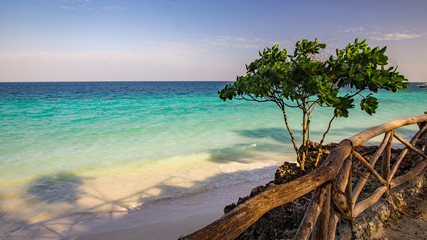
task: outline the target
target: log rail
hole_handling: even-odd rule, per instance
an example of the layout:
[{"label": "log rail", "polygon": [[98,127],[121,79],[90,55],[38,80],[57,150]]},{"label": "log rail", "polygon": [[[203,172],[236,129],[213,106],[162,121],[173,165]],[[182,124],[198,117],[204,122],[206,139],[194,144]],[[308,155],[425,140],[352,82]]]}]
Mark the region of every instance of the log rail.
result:
[{"label": "log rail", "polygon": [[[310,235],[314,239],[335,239],[337,223],[341,219],[343,224],[339,235],[339,239],[351,239],[351,221],[369,207],[376,203],[382,196],[386,197],[391,189],[409,181],[422,172],[427,166],[427,136],[424,141],[424,150],[417,149],[414,144],[427,130],[427,114],[419,116],[392,121],[369,129],[342,141],[328,156],[324,163],[310,173],[285,184],[270,184],[268,188],[206,227],[180,239],[191,240],[199,240],[206,239],[213,240],[234,239],[247,229],[263,215],[272,209],[292,201],[314,191],[314,194],[294,239],[309,239]],[[369,161],[353,149],[380,134],[384,134],[383,140],[375,153]],[[425,159],[404,175],[395,178],[396,173],[403,159],[409,151],[413,151]],[[356,202],[371,173],[381,185],[368,197],[362,201]],[[409,142],[405,140],[393,130],[410,124],[418,124],[420,129]],[[366,169],[358,183],[353,190],[352,181],[352,159],[357,159]],[[393,166],[391,166],[391,147],[394,137],[405,146]],[[381,172],[377,172],[374,167],[381,156]],[[330,210],[333,204],[334,211]]]}]

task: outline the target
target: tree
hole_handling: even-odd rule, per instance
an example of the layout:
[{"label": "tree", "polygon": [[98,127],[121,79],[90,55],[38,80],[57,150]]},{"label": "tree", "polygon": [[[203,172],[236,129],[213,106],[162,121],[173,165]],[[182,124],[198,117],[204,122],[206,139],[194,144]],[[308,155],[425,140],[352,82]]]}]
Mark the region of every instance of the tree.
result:
[{"label": "tree", "polygon": [[[348,44],[346,48],[341,50],[336,49],[336,55],[331,55],[328,59],[320,60],[320,50],[326,48],[326,44],[319,43],[317,39],[310,41],[304,39],[296,43],[293,55],[289,55],[286,49],[280,50],[277,44],[271,48],[264,49],[259,58],[246,66],[247,71],[245,76],[238,76],[235,82],[226,86],[217,93],[222,100],[243,99],[248,101],[263,102],[274,102],[282,111],[286,128],[289,134],[302,171],[307,157],[310,140],[310,125],[311,115],[317,106],[324,106],[333,108],[334,110],[327,128],[320,141],[318,148],[322,145],[334,119],[338,117],[348,117],[350,109],[355,107],[354,102],[356,95],[361,96],[360,109],[370,115],[374,114],[378,106],[378,100],[372,95],[381,89],[395,92],[399,89],[407,89],[408,85],[404,76],[400,75],[395,66],[388,67],[388,58],[385,54],[386,48],[372,48],[367,45],[365,40],[360,42],[357,38],[353,44]],[[302,142],[299,148],[292,131],[288,123],[287,108],[299,108],[302,112]],[[350,93],[344,93],[343,89],[351,89]],[[318,150],[318,159],[322,150]]]}]

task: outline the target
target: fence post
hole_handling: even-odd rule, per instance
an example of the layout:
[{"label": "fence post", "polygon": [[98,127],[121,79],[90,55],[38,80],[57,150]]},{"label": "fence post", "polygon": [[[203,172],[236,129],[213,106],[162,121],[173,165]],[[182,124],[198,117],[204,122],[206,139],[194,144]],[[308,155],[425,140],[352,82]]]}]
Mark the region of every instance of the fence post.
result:
[{"label": "fence post", "polygon": [[296,240],[305,240],[309,239],[310,236],[321,211],[324,205],[327,196],[327,192],[328,188],[327,189],[326,185],[322,185],[314,191],[314,194],[312,199],[306,211],[303,219],[294,238]]},{"label": "fence post", "polygon": [[325,199],[316,223],[313,233],[313,239],[316,240],[323,240],[327,238],[328,234],[328,228],[330,215],[331,199],[331,183],[329,183],[324,187],[326,188],[326,192]]},{"label": "fence post", "polygon": [[[344,192],[345,189],[348,182],[348,175],[350,174],[352,165],[352,154],[350,154],[344,162],[344,163],[336,179],[336,186],[337,190]],[[328,234],[327,239],[330,240],[336,239],[335,238],[336,229],[339,218],[336,212],[331,212],[330,219],[329,218]]]},{"label": "fence post", "polygon": [[[425,135],[424,150],[424,154],[427,155],[427,132]],[[425,120],[424,125],[427,125],[427,121],[426,122]],[[423,112],[426,114],[427,114],[427,112]]]},{"label": "fence post", "polygon": [[[386,184],[387,190],[383,196],[386,197],[390,196],[389,195],[390,183],[390,167],[391,153],[391,149],[392,145],[393,137],[390,137],[387,143],[385,151],[383,155],[381,173],[382,177],[387,181],[387,186]],[[390,130],[391,134],[393,134],[393,130]]]}]

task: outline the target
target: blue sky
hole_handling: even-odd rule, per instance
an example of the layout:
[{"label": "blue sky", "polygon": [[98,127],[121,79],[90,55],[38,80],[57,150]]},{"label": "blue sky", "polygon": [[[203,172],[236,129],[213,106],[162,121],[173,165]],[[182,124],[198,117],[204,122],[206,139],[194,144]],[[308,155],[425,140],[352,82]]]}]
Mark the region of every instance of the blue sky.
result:
[{"label": "blue sky", "polygon": [[0,81],[175,81],[231,81],[245,72],[245,65],[257,58],[260,50],[278,43],[280,47],[293,51],[294,42],[304,38],[311,39],[317,38],[328,45],[328,50],[334,52],[334,48],[343,48],[356,38],[367,39],[370,46],[387,46],[391,64],[399,66],[399,71],[411,81],[427,81],[427,0],[413,1],[377,0],[363,1],[286,1],[265,0],[261,1],[242,0],[214,1],[157,0],[153,1],[133,0],[1,0],[0,5]]}]

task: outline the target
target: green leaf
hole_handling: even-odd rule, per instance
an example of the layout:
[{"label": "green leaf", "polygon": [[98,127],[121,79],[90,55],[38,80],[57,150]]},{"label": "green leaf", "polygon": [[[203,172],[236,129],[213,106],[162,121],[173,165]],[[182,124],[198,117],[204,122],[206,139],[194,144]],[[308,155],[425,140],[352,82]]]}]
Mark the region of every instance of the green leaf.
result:
[{"label": "green leaf", "polygon": [[354,80],[358,82],[360,82],[364,80],[364,78],[361,74],[357,74],[357,75],[353,77],[353,81]]},{"label": "green leaf", "polygon": [[371,78],[372,73],[372,69],[370,68],[369,67],[366,71],[367,76],[370,78]]},{"label": "green leaf", "polygon": [[364,110],[366,112],[370,115],[372,115],[374,113],[378,106],[378,102],[377,98],[373,97],[368,95],[368,96],[361,101],[360,105],[362,110]]},{"label": "green leaf", "polygon": [[350,77],[352,77],[353,76],[356,69],[354,65],[353,64],[350,68],[349,73]]}]

